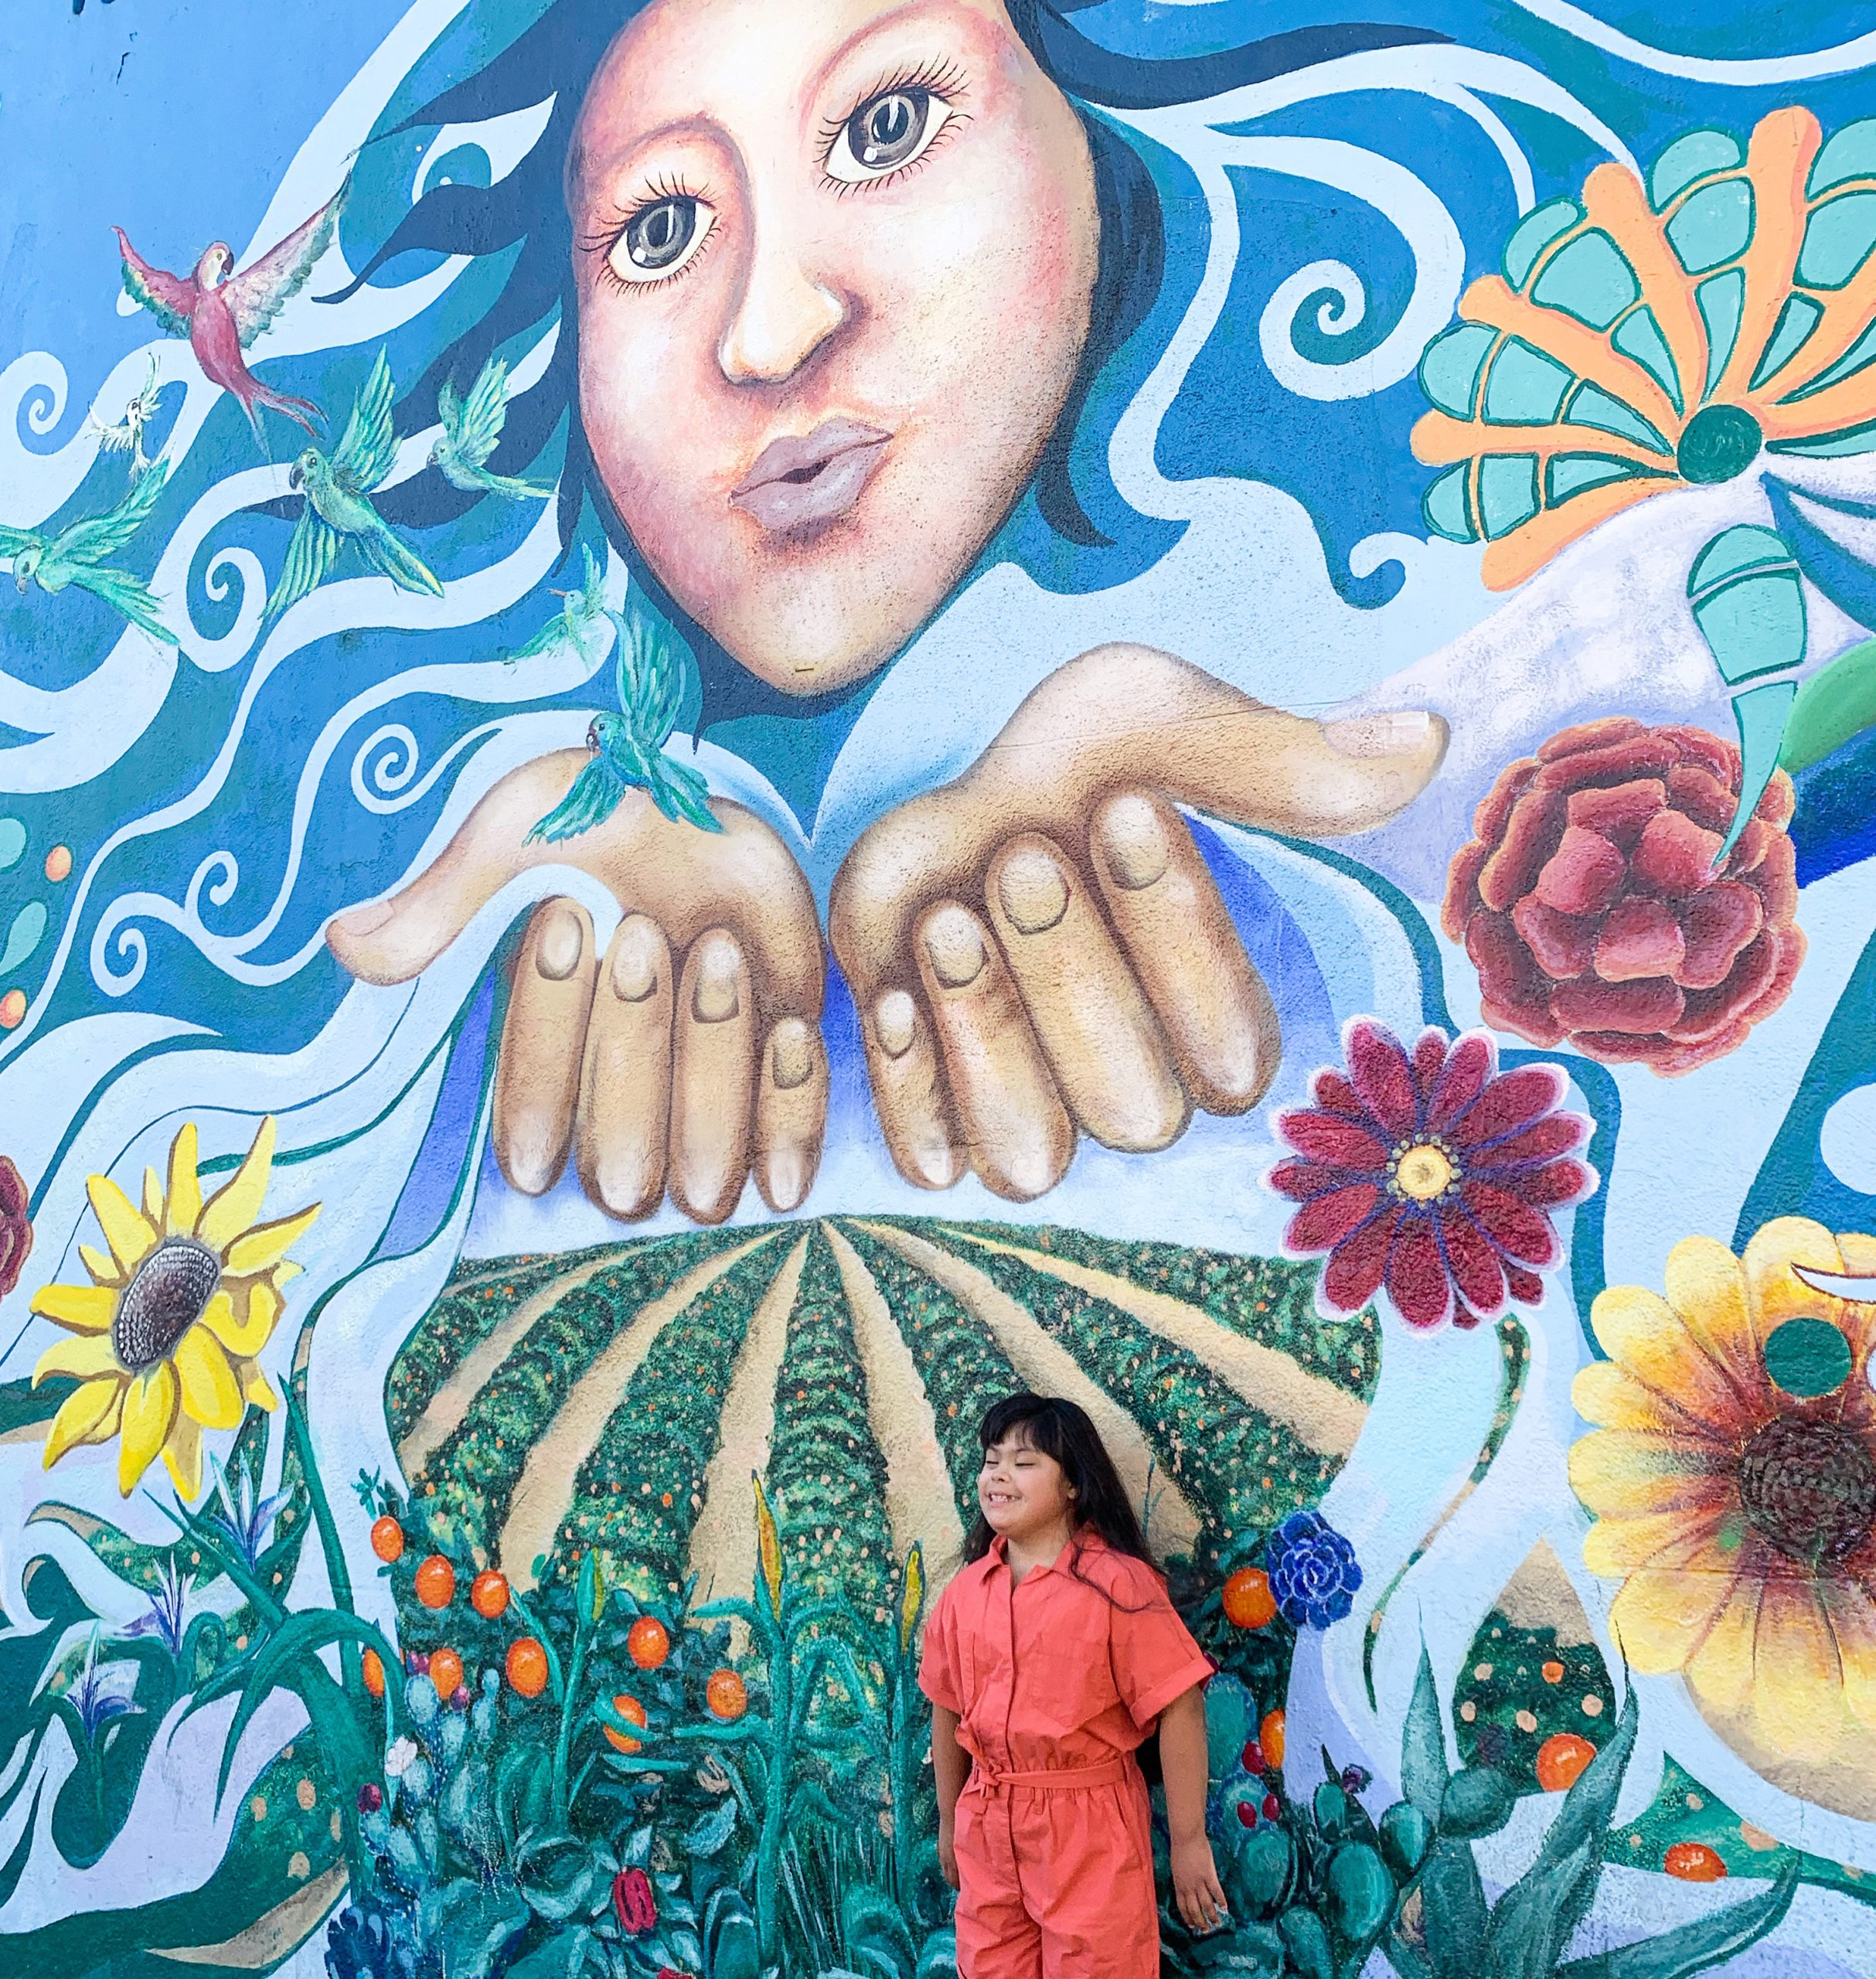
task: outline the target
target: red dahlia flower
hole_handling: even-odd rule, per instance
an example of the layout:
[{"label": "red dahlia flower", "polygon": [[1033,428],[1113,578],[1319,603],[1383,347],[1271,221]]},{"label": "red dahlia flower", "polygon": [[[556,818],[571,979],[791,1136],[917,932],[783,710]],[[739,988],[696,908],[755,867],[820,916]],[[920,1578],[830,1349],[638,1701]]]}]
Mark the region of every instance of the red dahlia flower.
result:
[{"label": "red dahlia flower", "polygon": [[1738,808],[1742,761],[1737,748],[1697,727],[1650,727],[1626,716],[1567,728],[1504,770],[1476,810],[1473,836],[1452,860],[1442,924],[1478,969],[1486,1022],[1546,1047],[1564,1044],[1602,1061],[1646,1063],[1662,1076],[1683,1074],[1732,1051],[1786,999],[1806,947],[1793,918],[1798,904],[1790,778],[1776,772],[1733,850],[1717,869],[1713,863]]},{"label": "red dahlia flower", "polygon": [[1428,1329],[1452,1318],[1462,1327],[1502,1313],[1510,1299],[1532,1304],[1543,1296],[1539,1272],[1557,1264],[1561,1252],[1548,1212],[1579,1201],[1596,1187],[1595,1172],[1577,1156],[1592,1125],[1584,1116],[1561,1110],[1568,1081],[1556,1065],[1528,1065],[1500,1075],[1494,1041],[1483,1031],[1451,1040],[1435,1028],[1423,1032],[1411,1054],[1377,1021],[1356,1019],[1344,1034],[1348,1073],[1320,1069],[1312,1081],[1313,1107],[1280,1114],[1275,1128],[1298,1157],[1279,1161],[1267,1178],[1276,1191],[1300,1203],[1284,1239],[1292,1256],[1328,1255],[1319,1289],[1323,1304],[1337,1313],[1354,1313],[1383,1289],[1408,1324]]}]

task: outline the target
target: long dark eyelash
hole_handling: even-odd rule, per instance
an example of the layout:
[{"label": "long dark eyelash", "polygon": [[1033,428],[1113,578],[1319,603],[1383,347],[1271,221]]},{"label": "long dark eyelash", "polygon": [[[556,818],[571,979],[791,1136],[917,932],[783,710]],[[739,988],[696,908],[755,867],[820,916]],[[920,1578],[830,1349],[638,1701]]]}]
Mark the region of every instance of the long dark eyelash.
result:
[{"label": "long dark eyelash", "polygon": [[724,224],[721,216],[712,206],[712,223],[703,240],[680,267],[652,281],[632,281],[618,274],[611,263],[611,255],[631,223],[645,210],[668,199],[683,198],[710,205],[708,188],[662,174],[646,182],[643,192],[622,209],[615,204],[611,214],[597,229],[576,237],[576,246],[581,252],[601,257],[598,278],[618,291],[638,293],[655,290],[690,272],[703,258]]},{"label": "long dark eyelash", "polygon": [[[822,123],[820,131],[820,162],[824,168],[839,136],[855,114],[863,106],[877,97],[906,89],[922,88],[949,107],[965,92],[969,81],[963,71],[949,60],[935,59],[915,66],[902,68],[867,87],[853,97],[845,114]],[[889,182],[892,174],[877,182]]]}]

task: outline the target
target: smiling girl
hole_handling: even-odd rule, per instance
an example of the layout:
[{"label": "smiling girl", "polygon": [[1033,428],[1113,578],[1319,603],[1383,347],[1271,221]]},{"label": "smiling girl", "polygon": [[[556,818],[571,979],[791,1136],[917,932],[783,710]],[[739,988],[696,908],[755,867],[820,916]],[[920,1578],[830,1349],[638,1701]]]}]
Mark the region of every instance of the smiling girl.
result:
[{"label": "smiling girl", "polygon": [[1159,1930],[1147,1787],[1134,1754],[1157,1728],[1170,1837],[1174,1902],[1193,1931],[1224,1923],[1227,1909],[1204,1824],[1208,1774],[1203,1689],[1214,1668],[1174,1612],[1112,1461],[1086,1413],[1070,1401],[1022,1393],[994,1405],[982,1423],[978,1517],[965,1540],[963,1569],[943,1592],[928,1623],[920,1684],[933,1706],[933,1759],[939,1804],[941,1865],[959,1896],[955,1923],[962,1979],[1134,1979],[1159,1970]]}]

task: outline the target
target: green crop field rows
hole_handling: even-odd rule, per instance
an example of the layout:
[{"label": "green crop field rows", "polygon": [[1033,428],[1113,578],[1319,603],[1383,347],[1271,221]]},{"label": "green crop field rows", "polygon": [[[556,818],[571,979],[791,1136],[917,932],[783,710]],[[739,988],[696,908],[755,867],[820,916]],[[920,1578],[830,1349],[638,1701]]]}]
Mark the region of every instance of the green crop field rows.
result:
[{"label": "green crop field rows", "polygon": [[777,1385],[775,1432],[768,1478],[789,1571],[819,1596],[843,1592],[862,1613],[884,1609],[892,1569],[892,1539],[885,1512],[885,1469],[869,1419],[866,1380],[837,1265],[824,1231],[814,1231],[790,1320],[787,1346]]},{"label": "green crop field rows", "polygon": [[943,1287],[863,1230],[844,1222],[841,1227],[872,1275],[911,1354],[933,1408],[940,1443],[962,1522],[968,1528],[978,1514],[977,1480],[982,1461],[978,1428],[991,1405],[1027,1385],[986,1327]]},{"label": "green crop field rows", "polygon": [[723,1231],[710,1231],[646,1242],[560,1298],[536,1321],[472,1402],[460,1426],[433,1453],[420,1477],[426,1493],[458,1514],[485,1545],[492,1546],[531,1447],[545,1431],[573,1384],[620,1328],[728,1239]]},{"label": "green crop field rows", "polygon": [[1290,1356],[1302,1368],[1335,1382],[1365,1402],[1371,1400],[1380,1372],[1378,1337],[1372,1311],[1348,1320],[1326,1320],[1316,1310],[1315,1291],[1319,1265],[1188,1248],[1170,1243],[1107,1238],[1055,1226],[1023,1227],[982,1221],[949,1226],[1112,1273],[1148,1291],[1163,1293],[1196,1306],[1232,1331]]},{"label": "green crop field rows", "polygon": [[625,1388],[592,1453],[580,1470],[555,1557],[561,1565],[592,1546],[610,1565],[628,1562],[661,1592],[676,1592],[683,1584],[692,1528],[702,1505],[703,1473],[717,1447],[721,1410],[753,1313],[788,1255],[785,1246],[768,1241],[718,1277],[665,1326]]},{"label": "green crop field rows", "polygon": [[[1161,1338],[1118,1307],[1001,1252],[989,1251],[952,1235],[946,1247],[983,1270],[1073,1354],[1078,1362],[1136,1422],[1161,1466],[1201,1511],[1214,1541],[1225,1541],[1248,1528],[1268,1528],[1293,1510],[1318,1501],[1339,1466],[1303,1445],[1288,1429],[1257,1413],[1193,1355]],[[945,1242],[945,1226],[921,1222],[920,1233]]]}]

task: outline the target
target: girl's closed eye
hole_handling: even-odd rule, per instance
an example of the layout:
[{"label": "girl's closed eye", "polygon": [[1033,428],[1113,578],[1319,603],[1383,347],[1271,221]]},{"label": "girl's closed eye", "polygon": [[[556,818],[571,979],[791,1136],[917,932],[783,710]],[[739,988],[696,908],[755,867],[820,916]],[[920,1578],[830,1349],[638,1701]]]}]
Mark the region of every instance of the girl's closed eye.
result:
[{"label": "girl's closed eye", "polygon": [[844,116],[823,127],[822,162],[824,173],[843,192],[891,183],[925,162],[940,138],[954,135],[969,119],[958,107],[966,80],[955,65],[940,62],[896,76],[873,87]]},{"label": "girl's closed eye", "polygon": [[649,187],[645,196],[581,239],[580,244],[584,251],[601,255],[601,278],[619,289],[655,288],[693,267],[720,227],[720,218],[703,192],[662,178]]}]

